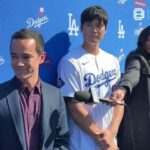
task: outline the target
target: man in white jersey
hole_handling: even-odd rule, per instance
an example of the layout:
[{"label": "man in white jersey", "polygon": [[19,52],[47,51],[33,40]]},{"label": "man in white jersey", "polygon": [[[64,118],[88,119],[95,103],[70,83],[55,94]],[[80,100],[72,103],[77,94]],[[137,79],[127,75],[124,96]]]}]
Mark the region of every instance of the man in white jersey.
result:
[{"label": "man in white jersey", "polygon": [[102,8],[98,6],[93,6],[84,10],[81,15],[81,30],[83,34],[83,38],[84,40],[82,45],[74,50],[72,50],[65,56],[61,60],[58,67],[58,84],[60,87],[63,96],[67,97],[66,102],[69,114],[69,123],[71,136],[70,143],[70,150],[117,150],[116,140],[115,140],[122,117],[124,111],[124,107],[119,105],[113,106],[108,105],[103,103],[95,104],[85,104],[81,102],[74,102],[73,98],[75,91],[81,91],[79,90],[88,91],[91,89],[95,91],[100,98],[108,98],[114,88],[118,82],[120,78],[120,72],[119,65],[117,59],[113,55],[109,54],[98,47],[105,33],[108,20],[107,12]]}]

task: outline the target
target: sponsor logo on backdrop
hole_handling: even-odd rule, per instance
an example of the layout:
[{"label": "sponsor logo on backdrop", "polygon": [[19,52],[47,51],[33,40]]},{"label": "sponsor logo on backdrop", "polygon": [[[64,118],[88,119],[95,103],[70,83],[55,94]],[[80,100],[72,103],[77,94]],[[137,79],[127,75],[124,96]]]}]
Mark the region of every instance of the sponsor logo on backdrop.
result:
[{"label": "sponsor logo on backdrop", "polygon": [[73,14],[72,13],[68,13],[69,21],[69,26],[68,24],[69,28],[68,26],[69,36],[78,36],[79,26],[78,27],[76,21],[73,17],[72,19]]},{"label": "sponsor logo on backdrop", "polygon": [[124,38],[125,36],[125,32],[124,27],[122,23],[122,20],[118,20],[118,25],[119,23],[118,28],[118,38]]},{"label": "sponsor logo on backdrop", "polygon": [[118,0],[118,4],[125,4],[127,1],[128,0]]},{"label": "sponsor logo on backdrop", "polygon": [[26,23],[28,24],[27,27],[28,28],[33,28],[31,27],[35,28],[39,28],[43,25],[47,23],[49,20],[48,16],[46,14],[45,16],[45,11],[43,7],[42,6],[39,10],[39,16],[37,18],[33,18],[31,17],[27,18]]},{"label": "sponsor logo on backdrop", "polygon": [[120,64],[121,62],[121,60],[122,62],[125,57],[125,55],[123,50],[122,47],[119,51],[120,55],[119,53],[118,60]]},{"label": "sponsor logo on backdrop", "polygon": [[139,8],[140,7],[141,8],[145,8],[147,6],[146,1],[147,0],[135,0],[134,2],[135,6]]},{"label": "sponsor logo on backdrop", "polygon": [[136,28],[134,32],[135,36],[139,36],[141,32],[143,29],[142,23],[140,22],[138,27],[137,30]]},{"label": "sponsor logo on backdrop", "polygon": [[133,12],[133,16],[134,20],[139,21],[143,20],[145,17],[145,12],[143,8],[134,8]]},{"label": "sponsor logo on backdrop", "polygon": [[0,67],[3,63],[4,65],[5,60],[1,55],[0,57]]}]

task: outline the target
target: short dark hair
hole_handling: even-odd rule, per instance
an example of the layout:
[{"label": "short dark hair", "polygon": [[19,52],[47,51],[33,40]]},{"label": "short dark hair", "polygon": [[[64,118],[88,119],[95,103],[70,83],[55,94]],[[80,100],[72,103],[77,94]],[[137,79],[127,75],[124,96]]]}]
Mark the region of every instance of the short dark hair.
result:
[{"label": "short dark hair", "polygon": [[82,27],[85,22],[90,22],[94,20],[94,19],[98,19],[101,24],[102,20],[105,26],[106,29],[108,22],[108,16],[106,10],[99,6],[95,6],[97,5],[93,6],[92,6],[85,9],[81,14],[80,23],[81,21],[81,25]]},{"label": "short dark hair", "polygon": [[137,45],[139,48],[142,47],[140,48],[144,48],[145,43],[148,39],[148,38],[150,35],[150,26],[148,26],[144,29],[143,29],[139,36],[138,40]]},{"label": "short dark hair", "polygon": [[11,40],[10,48],[11,48],[12,40],[17,39],[30,39],[31,38],[35,40],[36,44],[36,50],[39,55],[41,54],[44,49],[44,40],[42,35],[36,31],[29,29],[22,29],[16,32],[12,35]]}]

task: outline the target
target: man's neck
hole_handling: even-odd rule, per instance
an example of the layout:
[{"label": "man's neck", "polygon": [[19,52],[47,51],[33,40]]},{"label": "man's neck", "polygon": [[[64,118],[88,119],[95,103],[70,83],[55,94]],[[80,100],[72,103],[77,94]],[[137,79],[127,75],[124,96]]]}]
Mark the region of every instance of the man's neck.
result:
[{"label": "man's neck", "polygon": [[24,84],[28,87],[30,91],[34,88],[37,83],[39,79],[40,78],[33,78],[35,79],[22,80],[23,84]]},{"label": "man's neck", "polygon": [[99,45],[96,45],[92,44],[94,45],[87,44],[83,44],[82,47],[89,53],[95,55],[99,54]]}]

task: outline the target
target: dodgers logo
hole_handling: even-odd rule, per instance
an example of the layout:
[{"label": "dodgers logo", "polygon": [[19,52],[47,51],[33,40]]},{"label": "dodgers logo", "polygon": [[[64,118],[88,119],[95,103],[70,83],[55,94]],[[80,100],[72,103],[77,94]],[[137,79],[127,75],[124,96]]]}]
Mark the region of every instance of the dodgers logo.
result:
[{"label": "dodgers logo", "polygon": [[104,85],[107,86],[108,86],[109,82],[110,82],[116,78],[117,77],[117,73],[115,69],[111,69],[113,70],[102,72],[101,74],[97,75],[96,75],[92,73],[85,74],[84,79],[84,80],[86,83],[85,82],[85,87],[89,87],[97,83],[98,83],[96,86],[96,88],[98,88]]},{"label": "dodgers logo", "polygon": [[69,25],[68,30],[70,31],[69,34],[71,36],[78,36],[79,27],[77,26],[76,21],[75,19],[72,19],[72,14],[70,13],[68,13],[69,19]]},{"label": "dodgers logo", "polygon": [[118,59],[119,63],[124,59],[125,55],[122,48],[120,50],[120,56],[119,54]]},{"label": "dodgers logo", "polygon": [[140,22],[138,27],[139,28],[135,29],[134,34],[135,32],[135,36],[139,36],[143,29],[144,29],[142,25],[142,22]]},{"label": "dodgers logo", "polygon": [[125,32],[124,27],[122,23],[122,20],[118,20],[119,24],[118,29],[118,38],[124,38],[125,36]]},{"label": "dodgers logo", "polygon": [[32,28],[30,27],[39,28],[44,24],[46,24],[49,20],[48,16],[46,15],[44,15],[44,11],[45,11],[43,7],[41,7],[40,10],[40,16],[37,17],[39,18],[28,18],[26,22],[28,24],[27,28]]}]

